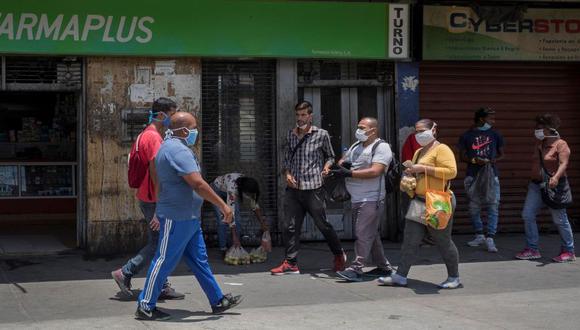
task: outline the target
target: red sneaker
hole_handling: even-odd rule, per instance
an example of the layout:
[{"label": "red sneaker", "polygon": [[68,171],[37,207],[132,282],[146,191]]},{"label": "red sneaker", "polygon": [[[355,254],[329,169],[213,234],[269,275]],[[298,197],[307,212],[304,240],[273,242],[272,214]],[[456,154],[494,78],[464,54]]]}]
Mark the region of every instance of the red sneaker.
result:
[{"label": "red sneaker", "polygon": [[576,260],[575,255],[573,252],[562,251],[560,255],[557,256],[552,259],[555,262],[560,263],[567,262],[571,262]]},{"label": "red sneaker", "polygon": [[541,254],[537,251],[529,248],[525,248],[523,251],[517,254],[516,254],[515,258],[523,260],[530,260],[539,259],[541,258]]},{"label": "red sneaker", "polygon": [[285,261],[278,267],[271,269],[271,274],[274,275],[279,275],[296,274],[300,274],[299,268],[295,265],[291,265],[287,260],[283,260]]},{"label": "red sneaker", "polygon": [[346,267],[347,257],[347,256],[343,251],[341,255],[336,255],[334,258],[334,264],[333,271],[335,272],[344,271]]}]

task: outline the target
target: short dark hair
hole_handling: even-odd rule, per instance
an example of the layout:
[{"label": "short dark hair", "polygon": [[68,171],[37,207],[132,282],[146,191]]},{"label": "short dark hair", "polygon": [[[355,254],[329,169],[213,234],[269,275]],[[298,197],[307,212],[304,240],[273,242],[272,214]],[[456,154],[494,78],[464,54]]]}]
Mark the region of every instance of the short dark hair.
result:
[{"label": "short dark hair", "polygon": [[177,108],[177,106],[176,102],[168,98],[164,97],[161,97],[154,101],[154,102],[152,106],[152,112],[156,113],[157,112],[162,112],[167,113]]},{"label": "short dark hair", "polygon": [[295,111],[306,110],[308,111],[308,114],[312,114],[313,112],[313,108],[311,103],[307,101],[302,101],[298,103],[297,103],[295,107]]},{"label": "short dark hair", "polygon": [[236,182],[238,189],[238,197],[240,200],[240,202],[243,202],[243,193],[247,193],[256,195],[255,196],[255,201],[257,202],[260,195],[260,190],[258,182],[254,178],[250,177],[241,177],[236,180]]},{"label": "short dark hair", "polygon": [[561,122],[561,121],[558,115],[552,114],[547,113],[547,114],[538,115],[535,119],[537,125],[539,125],[549,129],[556,130],[560,128]]},{"label": "short dark hair", "polygon": [[492,108],[486,107],[482,107],[478,109],[477,109],[474,114],[474,122],[477,123],[478,123],[481,118],[487,118],[489,115],[494,114],[495,114],[495,112]]}]

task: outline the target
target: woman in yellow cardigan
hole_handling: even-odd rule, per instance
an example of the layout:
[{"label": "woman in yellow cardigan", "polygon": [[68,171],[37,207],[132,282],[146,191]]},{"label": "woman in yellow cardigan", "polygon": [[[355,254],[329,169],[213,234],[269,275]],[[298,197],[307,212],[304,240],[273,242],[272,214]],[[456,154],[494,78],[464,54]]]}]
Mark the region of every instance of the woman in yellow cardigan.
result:
[{"label": "woman in yellow cardigan", "polygon": [[[405,174],[417,176],[417,185],[415,189],[415,199],[422,208],[423,215],[424,209],[426,185],[432,189],[449,189],[448,181],[456,177],[457,169],[454,153],[448,146],[437,141],[437,124],[429,119],[422,119],[415,124],[417,142],[423,147],[414,154],[412,166],[408,167]],[[426,225],[424,216],[422,217],[407,217],[405,227],[403,244],[401,250],[401,261],[397,271],[390,276],[378,278],[379,285],[396,286],[406,286],[408,273],[419,251],[421,242],[427,231],[431,235],[447,267],[448,277],[439,287],[445,289],[454,289],[462,286],[459,279],[458,266],[459,258],[458,251],[451,237],[452,218],[445,229],[438,230]],[[455,210],[455,198],[452,194],[452,209]]]}]

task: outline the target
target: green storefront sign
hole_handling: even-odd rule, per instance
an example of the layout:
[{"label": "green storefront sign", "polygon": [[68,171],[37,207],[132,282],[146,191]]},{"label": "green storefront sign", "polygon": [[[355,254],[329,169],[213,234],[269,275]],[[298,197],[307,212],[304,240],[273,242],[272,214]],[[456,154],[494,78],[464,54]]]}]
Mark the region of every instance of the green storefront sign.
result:
[{"label": "green storefront sign", "polygon": [[491,23],[479,18],[469,7],[443,6],[425,6],[424,11],[423,34],[423,58],[427,60],[512,60],[535,61],[580,61],[580,9],[529,9],[516,21],[509,21],[498,23]]},{"label": "green storefront sign", "polygon": [[81,1],[59,0],[32,0],[10,1],[0,1],[0,52],[14,54],[124,55],[149,56],[185,56],[286,57],[388,59],[388,36],[389,5],[378,3],[363,3],[239,0],[194,0],[190,1],[168,0],[163,1],[143,0],[85,0]]}]

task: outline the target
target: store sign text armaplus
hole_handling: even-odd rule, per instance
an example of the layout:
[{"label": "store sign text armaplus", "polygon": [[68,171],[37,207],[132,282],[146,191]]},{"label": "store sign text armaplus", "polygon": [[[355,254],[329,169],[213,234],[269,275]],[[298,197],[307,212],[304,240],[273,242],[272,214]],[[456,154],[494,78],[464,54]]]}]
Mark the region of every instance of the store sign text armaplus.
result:
[{"label": "store sign text armaplus", "polygon": [[[84,55],[180,56],[271,57],[314,58],[344,58],[377,59],[404,58],[408,56],[408,31],[404,32],[400,29],[408,27],[408,8],[398,10],[397,40],[390,40],[389,27],[390,5],[381,3],[316,2],[247,0],[200,0],[192,1],[166,0],[162,2],[151,0],[87,0],[74,2],[67,0],[0,1],[0,53],[9,54]],[[389,42],[397,44],[394,49]]]}]

